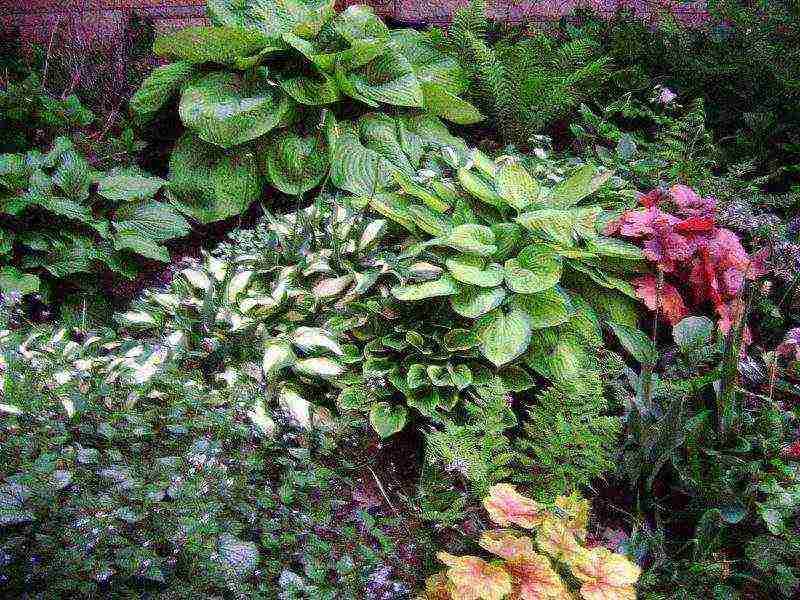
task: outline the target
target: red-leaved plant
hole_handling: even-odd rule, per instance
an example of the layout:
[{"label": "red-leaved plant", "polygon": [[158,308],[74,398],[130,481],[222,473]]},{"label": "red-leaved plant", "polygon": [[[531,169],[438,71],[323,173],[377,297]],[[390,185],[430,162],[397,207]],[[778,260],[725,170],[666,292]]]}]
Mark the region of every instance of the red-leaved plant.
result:
[{"label": "red-leaved plant", "polygon": [[657,276],[647,275],[633,281],[636,293],[652,311],[657,309],[673,325],[689,314],[688,305],[700,305],[710,302],[719,318],[719,328],[727,334],[734,318],[734,303],[742,287],[745,277],[755,273],[755,263],[748,273],[752,261],[736,234],[728,229],[717,227],[715,222],[716,202],[712,197],[703,198],[687,186],[675,185],[667,191],[659,189],[638,196],[643,208],[624,211],[620,218],[609,223],[605,233],[630,239],[642,246],[647,259],[655,263],[664,276],[663,283],[659,287]]}]

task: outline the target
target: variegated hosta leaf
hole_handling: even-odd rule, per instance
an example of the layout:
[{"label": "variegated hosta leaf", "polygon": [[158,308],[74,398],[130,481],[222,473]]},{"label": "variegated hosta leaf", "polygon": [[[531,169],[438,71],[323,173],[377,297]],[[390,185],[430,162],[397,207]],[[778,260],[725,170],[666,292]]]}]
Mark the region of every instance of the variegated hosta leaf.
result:
[{"label": "variegated hosta leaf", "polygon": [[431,113],[456,124],[467,125],[478,123],[486,117],[473,105],[447,89],[441,84],[422,80],[421,85],[423,93],[424,108]]},{"label": "variegated hosta leaf", "polygon": [[141,119],[148,119],[155,115],[179,90],[182,85],[194,75],[197,67],[191,61],[179,61],[156,68],[142,83],[129,102],[130,110]]},{"label": "variegated hosta leaf", "polygon": [[358,243],[358,250],[362,252],[369,250],[383,238],[387,228],[387,221],[381,219],[377,219],[370,222],[363,231]]},{"label": "variegated hosta leaf", "polygon": [[553,287],[559,282],[562,272],[562,259],[551,249],[541,244],[533,244],[528,246],[514,259],[507,260],[505,264],[505,274],[506,284],[509,289],[522,294],[533,294]]},{"label": "variegated hosta leaf", "polygon": [[435,237],[445,237],[453,228],[453,223],[448,217],[431,209],[426,206],[418,205],[409,205],[408,210],[415,224],[422,230]]},{"label": "variegated hosta leaf", "polygon": [[270,380],[275,379],[282,370],[295,364],[297,359],[288,342],[280,341],[268,341],[263,355],[262,364],[263,372],[266,379]]},{"label": "variegated hosta leaf", "polygon": [[467,255],[461,255],[447,259],[446,264],[449,271],[456,280],[464,283],[478,286],[491,288],[496,287],[502,284],[505,272],[502,266],[496,263],[486,264],[485,260],[479,257]]},{"label": "variegated hosta leaf", "polygon": [[334,14],[333,0],[285,0],[279,3],[272,0],[207,0],[207,8],[210,18],[214,23],[240,29],[254,30],[274,41],[280,38],[281,34],[291,32],[302,37],[312,37],[317,35],[324,24],[330,21]]},{"label": "variegated hosta leaf", "polygon": [[174,202],[186,214],[202,223],[209,223],[240,214],[246,210],[250,204],[261,196],[263,184],[258,172],[257,159],[252,148],[245,146],[226,152],[215,146],[204,142],[193,133],[187,132],[179,140],[170,158],[170,178],[168,189]]},{"label": "variegated hosta leaf", "polygon": [[283,387],[279,393],[278,404],[282,411],[286,414],[298,425],[304,429],[311,429],[311,404],[299,394],[295,391],[287,387]]},{"label": "variegated hosta leaf", "polygon": [[231,148],[259,137],[276,127],[290,108],[292,101],[264,77],[246,76],[228,71],[219,71],[197,77],[184,86],[179,105],[180,118],[187,127],[195,131],[202,140],[226,148]]},{"label": "variegated hosta leaf", "polygon": [[485,203],[495,207],[502,208],[507,205],[505,201],[493,188],[488,182],[479,175],[465,167],[458,170],[458,180],[462,187],[471,195],[477,199]]},{"label": "variegated hosta leaf", "polygon": [[416,231],[415,220],[415,215],[411,211],[407,201],[400,194],[386,192],[376,194],[370,197],[369,205],[373,210],[399,224],[411,232]]},{"label": "variegated hosta leaf", "polygon": [[314,286],[313,293],[317,298],[322,299],[334,298],[343,293],[346,289],[352,285],[353,281],[353,275],[345,275],[335,278],[323,279]]},{"label": "variegated hosta leaf", "polygon": [[450,303],[453,310],[460,315],[469,318],[477,318],[493,310],[502,304],[507,295],[507,291],[502,287],[487,288],[468,286],[463,286],[460,292],[450,298]]},{"label": "variegated hosta leaf", "polygon": [[482,225],[472,224],[464,224],[453,228],[441,241],[442,244],[464,253],[479,256],[491,256],[497,249],[494,234],[490,228]]},{"label": "variegated hosta leaf", "polygon": [[344,367],[340,364],[332,359],[320,357],[321,358],[315,358],[299,359],[294,363],[293,368],[296,372],[302,375],[324,378],[334,378],[344,374]]},{"label": "variegated hosta leaf", "polygon": [[507,313],[499,308],[492,311],[481,318],[476,325],[480,341],[479,348],[483,356],[493,364],[498,367],[508,363],[520,356],[526,351],[530,343],[532,331],[530,319],[526,313],[514,307]]},{"label": "variegated hosta leaf", "polygon": [[460,289],[459,283],[448,275],[446,275],[436,280],[421,283],[401,285],[393,287],[391,291],[395,298],[402,301],[414,301],[457,294]]},{"label": "variegated hosta leaf", "polygon": [[532,329],[536,329],[556,326],[567,322],[575,311],[567,293],[558,286],[553,287],[533,294],[516,294],[511,301],[511,305],[518,308],[528,315]]},{"label": "variegated hosta leaf", "polygon": [[322,349],[326,349],[335,354],[340,356],[344,354],[342,349],[331,333],[321,328],[307,327],[303,326],[296,329],[291,336],[291,343],[304,352],[308,352]]},{"label": "variegated hosta leaf", "polygon": [[495,176],[495,185],[500,196],[510,205],[518,210],[522,210],[528,206],[537,202],[539,195],[539,186],[535,179],[517,162],[507,162],[500,166]]},{"label": "variegated hosta leaf", "polygon": [[263,168],[271,184],[284,193],[291,195],[300,195],[318,185],[327,171],[328,165],[327,151],[315,136],[302,137],[292,131],[283,130],[269,138],[259,146],[259,156],[262,161]]},{"label": "variegated hosta leaf", "polygon": [[155,39],[153,47],[154,53],[159,56],[172,58],[193,63],[203,63],[210,62],[233,66],[237,60],[254,55],[271,45],[271,40],[258,31],[221,26],[215,27],[187,27]]}]

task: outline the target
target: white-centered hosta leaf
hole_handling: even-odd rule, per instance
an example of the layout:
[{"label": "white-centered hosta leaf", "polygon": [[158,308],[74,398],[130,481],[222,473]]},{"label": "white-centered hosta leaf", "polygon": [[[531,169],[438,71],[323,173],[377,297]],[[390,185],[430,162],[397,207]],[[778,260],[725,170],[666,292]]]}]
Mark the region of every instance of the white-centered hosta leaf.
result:
[{"label": "white-centered hosta leaf", "polygon": [[336,297],[343,293],[353,282],[353,276],[348,274],[340,277],[324,279],[318,282],[312,289],[314,296],[320,299],[324,299]]},{"label": "white-centered hosta leaf", "polygon": [[447,274],[436,280],[419,283],[394,286],[391,291],[392,295],[399,300],[404,301],[414,301],[437,297],[450,296],[458,293],[460,289],[458,282]]},{"label": "white-centered hosta leaf", "polygon": [[188,128],[194,130],[203,141],[225,148],[231,148],[256,139],[276,127],[290,108],[292,102],[279,88],[264,77],[250,76],[228,71],[217,71],[197,77],[184,86],[179,105],[179,114],[182,121]]},{"label": "white-centered hosta leaf", "polygon": [[527,349],[531,341],[532,330],[529,315],[517,308],[513,308],[507,313],[498,308],[483,316],[476,325],[480,341],[479,350],[484,357],[497,367],[507,364],[523,354]]},{"label": "white-centered hosta leaf", "polygon": [[290,388],[285,387],[280,390],[278,403],[283,412],[290,416],[302,429],[311,429],[311,404],[299,394]]},{"label": "white-centered hosta leaf", "polygon": [[320,349],[326,349],[339,356],[344,355],[343,350],[330,332],[320,328],[302,326],[296,329],[291,336],[292,343],[304,352],[307,352]]},{"label": "white-centered hosta leaf", "polygon": [[365,228],[359,240],[358,249],[363,252],[370,249],[382,239],[387,229],[387,221],[383,219],[377,219],[370,222]]},{"label": "white-centered hosta leaf", "polygon": [[211,284],[209,277],[202,271],[195,269],[185,269],[179,273],[193,286],[199,290],[206,291]]},{"label": "white-centered hosta leaf", "polygon": [[230,304],[234,303],[238,297],[247,287],[254,274],[254,272],[250,270],[245,270],[237,273],[232,277],[226,287],[225,294],[226,303]]},{"label": "white-centered hosta leaf", "polygon": [[271,438],[274,438],[277,428],[275,422],[267,412],[265,408],[263,399],[258,398],[253,406],[247,414],[251,421],[255,426],[261,435]]},{"label": "white-centered hosta leaf", "polygon": [[514,259],[507,260],[505,264],[505,278],[507,287],[513,291],[523,294],[532,294],[551,288],[559,282],[562,272],[562,258],[548,247],[543,245],[532,244],[528,246]]},{"label": "white-centered hosta leaf", "polygon": [[446,259],[447,268],[455,279],[463,283],[484,287],[495,287],[500,285],[503,281],[505,273],[503,267],[496,263],[491,263],[487,265],[483,259],[476,256],[462,255]]},{"label": "white-centered hosta leaf", "polygon": [[289,343],[284,341],[269,340],[266,345],[262,361],[262,367],[266,380],[272,380],[285,368],[294,365],[297,359]]},{"label": "white-centered hosta leaf", "polygon": [[460,292],[450,298],[450,303],[455,313],[468,318],[477,318],[493,310],[502,304],[508,294],[504,287],[485,288],[474,286],[464,286]]},{"label": "white-centered hosta leaf", "polygon": [[345,369],[340,363],[328,358],[321,357],[319,358],[309,358],[297,360],[293,366],[294,370],[301,375],[312,376],[323,378],[327,378],[336,377],[344,373]]}]

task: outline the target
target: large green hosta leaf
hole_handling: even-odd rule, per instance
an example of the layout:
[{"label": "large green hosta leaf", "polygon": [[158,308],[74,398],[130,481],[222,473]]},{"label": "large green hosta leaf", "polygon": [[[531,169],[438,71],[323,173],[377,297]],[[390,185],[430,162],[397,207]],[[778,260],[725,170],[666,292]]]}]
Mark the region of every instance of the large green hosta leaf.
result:
[{"label": "large green hosta leaf", "polygon": [[440,84],[434,82],[422,81],[421,84],[423,92],[425,109],[434,114],[455,123],[463,125],[473,124],[482,121],[484,117],[477,108],[450,91]]},{"label": "large green hosta leaf", "polygon": [[337,80],[345,93],[355,99],[374,107],[381,103],[398,106],[421,107],[424,100],[422,88],[410,62],[396,49],[389,47],[378,56],[356,71],[346,72],[341,68],[341,62],[337,61]]},{"label": "large green hosta leaf", "polygon": [[286,71],[292,74],[279,78],[279,83],[284,92],[299,104],[315,106],[330,104],[339,100],[340,92],[336,81],[333,77],[311,65],[300,74],[296,71]]},{"label": "large green hosta leaf", "polygon": [[517,257],[506,261],[505,266],[505,275],[507,288],[522,294],[532,294],[544,291],[556,285],[560,281],[562,270],[562,258],[551,249],[541,244],[532,244],[523,249]]},{"label": "large green hosta leaf", "polygon": [[31,274],[23,273],[12,267],[4,267],[0,269],[0,293],[17,293],[24,295],[38,292],[40,283],[39,278]]},{"label": "large green hosta leaf", "polygon": [[235,65],[241,60],[259,53],[272,46],[272,41],[259,31],[219,26],[221,27],[188,27],[166,35],[156,38],[153,48],[156,55],[194,63],[204,63],[209,62],[227,65]]},{"label": "large green hosta leaf", "polygon": [[384,183],[390,181],[390,172],[388,163],[375,151],[364,146],[353,128],[347,125],[335,125],[336,133],[328,137],[331,148],[331,182],[337,187],[360,196],[372,197],[380,190]]},{"label": "large green hosta leaf", "polygon": [[573,246],[577,238],[589,239],[597,235],[595,226],[597,218],[602,209],[598,206],[590,206],[565,209],[543,209],[530,211],[520,215],[515,220],[529,230],[537,234],[566,246]]},{"label": "large green hosta leaf", "polygon": [[271,184],[279,190],[289,195],[299,195],[317,186],[321,181],[327,171],[328,163],[327,151],[315,136],[302,137],[291,131],[282,131],[269,137],[259,148],[259,155],[263,170]]},{"label": "large green hosta leaf", "polygon": [[200,139],[224,148],[230,148],[250,141],[266,133],[278,125],[291,106],[291,100],[281,92],[279,87],[261,77],[248,77],[232,72],[215,72],[197,78],[184,87],[179,106],[180,118],[186,126],[196,131]]},{"label": "large green hosta leaf", "polygon": [[383,159],[407,174],[412,174],[418,169],[422,151],[422,142],[417,136],[411,136],[398,120],[384,114],[369,114],[359,119],[358,124],[359,136],[364,146],[380,154]]},{"label": "large green hosta leaf", "polygon": [[282,33],[291,32],[303,37],[312,37],[318,34],[323,25],[331,19],[334,13],[334,0],[283,0],[279,2],[275,0],[207,0],[207,10],[213,22],[219,25],[255,30],[273,39],[279,38]]},{"label": "large green hosta leaf", "polygon": [[227,152],[213,145],[204,142],[191,132],[187,132],[179,140],[170,158],[170,180],[168,186],[171,197],[182,211],[202,223],[208,223],[240,214],[262,195],[263,184],[258,172],[257,161],[254,151],[250,146],[244,146]]},{"label": "large green hosta leaf", "polygon": [[161,109],[189,78],[194,74],[196,67],[191,61],[179,61],[155,69],[142,83],[138,90],[133,95],[129,103],[131,111],[142,119],[148,119]]},{"label": "large green hosta leaf", "polygon": [[574,311],[570,297],[558,286],[533,294],[516,294],[511,301],[511,306],[519,309],[529,316],[531,327],[537,329],[561,325],[569,320]]},{"label": "large green hosta leaf", "polygon": [[380,18],[375,15],[371,7],[363,5],[355,5],[349,7],[337,15],[332,24],[334,31],[346,41],[352,43],[359,40],[376,39],[388,39],[390,34],[388,27]]},{"label": "large green hosta leaf", "polygon": [[573,206],[599,189],[613,175],[612,171],[600,172],[593,166],[585,164],[569,177],[555,186],[544,202],[548,206],[556,208],[565,208]]},{"label": "large green hosta leaf", "polygon": [[529,315],[517,308],[512,308],[507,314],[501,309],[496,309],[481,318],[477,325],[480,342],[479,348],[484,357],[497,367],[507,364],[523,354],[530,344],[532,332]]}]

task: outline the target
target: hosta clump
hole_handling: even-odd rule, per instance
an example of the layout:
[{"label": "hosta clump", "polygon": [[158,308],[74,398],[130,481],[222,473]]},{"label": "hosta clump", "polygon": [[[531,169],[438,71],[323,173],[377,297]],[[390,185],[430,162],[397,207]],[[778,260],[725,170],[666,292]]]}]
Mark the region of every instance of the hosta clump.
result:
[{"label": "hosta clump", "polygon": [[642,252],[634,245],[600,235],[597,230],[604,207],[582,203],[610,177],[610,173],[600,173],[587,164],[553,186],[538,180],[515,159],[507,156],[495,162],[476,151],[468,162],[444,151],[445,160],[454,170],[454,179],[428,170],[417,181],[397,172],[401,192],[379,194],[370,200],[370,208],[405,227],[417,240],[403,252],[411,275],[391,292],[399,301],[412,302],[444,298],[473,335],[480,354],[496,367],[506,366],[527,353],[535,332],[565,324],[576,311],[576,304],[586,305],[577,292],[585,293],[587,301],[621,306],[620,315],[609,315],[612,320],[636,321],[625,297],[635,298],[634,290],[624,278],[641,267]]},{"label": "hosta clump", "polygon": [[136,276],[141,258],[168,262],[169,254],[162,242],[187,234],[188,228],[185,219],[166,203],[155,198],[165,182],[132,168],[95,172],[66,138],[60,138],[46,155],[34,150],[25,154],[8,154],[0,156],[0,213],[3,219],[0,234],[0,254],[3,266],[0,270],[0,290],[27,293],[38,291],[46,292],[54,281],[82,274],[95,274],[107,269],[129,278]]},{"label": "hosta clump", "polygon": [[[512,485],[498,484],[491,488],[483,504],[492,521],[503,528],[484,532],[477,544],[494,556],[488,561],[476,556],[455,556],[442,551],[437,556],[447,569],[428,579],[425,591],[417,600],[496,600],[513,599],[571,600],[579,597],[585,600],[635,600],[640,568],[625,557],[598,545],[590,549],[585,546],[589,519],[589,502],[575,497],[559,496],[551,506],[543,505],[518,493]],[[535,536],[529,536],[509,527],[535,531]]]},{"label": "hosta clump", "polygon": [[411,30],[390,30],[367,6],[352,6],[336,15],[332,1],[208,0],[211,27],[192,27],[158,38],[154,44],[155,54],[177,61],[155,70],[131,100],[131,109],[141,118],[149,118],[179,93],[178,113],[187,131],[179,141],[170,161],[170,192],[187,214],[204,223],[238,214],[261,195],[265,181],[285,194],[298,195],[318,186],[332,167],[331,182],[338,186],[335,168],[375,179],[378,159],[393,161],[399,150],[387,136],[398,139],[412,158],[410,167],[419,168],[420,135],[410,135],[402,118],[388,119],[390,131],[380,132],[374,142],[331,135],[333,116],[352,117],[383,106],[399,107],[435,119],[436,115],[458,123],[471,123],[483,118],[473,107],[458,97],[468,83],[457,61],[438,52],[425,34]]},{"label": "hosta clump", "polygon": [[149,291],[118,319],[122,324],[133,329],[147,331],[180,347],[179,360],[200,365],[209,376],[236,386],[239,381],[265,384],[282,408],[303,425],[310,426],[310,397],[321,404],[336,397],[335,389],[348,381],[347,365],[361,360],[361,351],[349,336],[349,332],[366,321],[376,302],[358,303],[392,267],[392,256],[375,250],[387,227],[384,220],[368,220],[333,203],[320,201],[307,209],[274,220],[260,230],[264,244],[258,254],[225,253],[222,258],[207,256],[203,263],[182,270],[166,292]]}]

